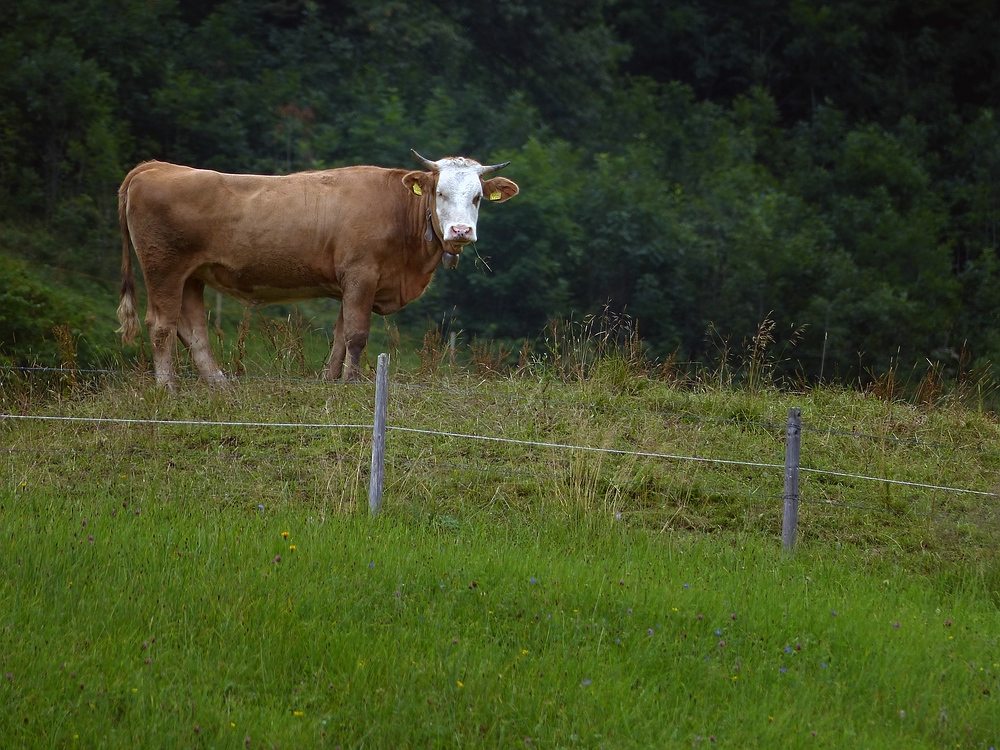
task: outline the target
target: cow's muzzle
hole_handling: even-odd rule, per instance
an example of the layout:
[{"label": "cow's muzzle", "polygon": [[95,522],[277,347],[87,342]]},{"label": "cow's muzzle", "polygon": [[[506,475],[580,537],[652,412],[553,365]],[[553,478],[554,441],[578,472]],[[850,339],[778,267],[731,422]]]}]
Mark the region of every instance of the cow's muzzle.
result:
[{"label": "cow's muzzle", "polygon": [[455,243],[468,243],[475,240],[475,232],[472,226],[460,224],[454,224],[449,227],[446,236],[447,241]]}]

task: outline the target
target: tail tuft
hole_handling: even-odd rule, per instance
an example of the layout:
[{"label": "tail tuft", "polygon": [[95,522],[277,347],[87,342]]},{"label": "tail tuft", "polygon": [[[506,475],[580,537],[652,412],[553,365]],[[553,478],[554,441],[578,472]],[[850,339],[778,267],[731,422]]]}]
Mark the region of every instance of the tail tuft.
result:
[{"label": "tail tuft", "polygon": [[131,278],[123,280],[120,304],[117,311],[117,317],[121,325],[115,332],[122,334],[122,345],[128,345],[134,342],[140,331],[138,312],[136,305],[136,296],[134,280]]}]

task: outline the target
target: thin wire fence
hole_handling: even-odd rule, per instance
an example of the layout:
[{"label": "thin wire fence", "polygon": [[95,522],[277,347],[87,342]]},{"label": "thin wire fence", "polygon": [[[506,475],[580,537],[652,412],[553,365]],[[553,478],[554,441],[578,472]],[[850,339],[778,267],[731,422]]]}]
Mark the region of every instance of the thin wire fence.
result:
[{"label": "thin wire fence", "polygon": [[[441,430],[392,424],[390,417],[389,432],[452,440],[502,444],[552,452],[589,453],[646,461],[684,463],[726,468],[774,471],[785,468],[782,464],[769,462],[577,444],[552,440],[525,440],[501,435]],[[74,424],[177,427],[197,429],[211,427],[236,431],[250,429],[275,429],[299,431],[371,430],[371,423],[234,421],[186,419],[155,419],[0,413],[0,423],[23,421]],[[766,421],[712,417],[685,412],[627,407],[621,408],[614,405],[519,396],[495,391],[433,387],[394,383],[395,387],[410,393],[427,393],[472,399],[506,400],[514,404],[578,409],[583,408],[614,414],[699,421],[723,425],[750,426],[776,432],[785,426]],[[998,493],[984,490],[876,476],[803,466],[800,472],[821,478],[888,485],[915,490],[989,498],[1000,497]],[[804,431],[857,440],[880,440],[903,446],[907,445],[956,451],[967,447],[913,439],[905,439],[834,429],[803,427]],[[433,464],[435,468],[453,471],[471,471],[513,478],[556,478],[559,472],[542,472],[445,461]],[[874,513],[896,513],[900,511],[868,504],[825,499],[818,493],[812,498],[808,488],[801,501],[818,506],[851,509]],[[86,447],[74,449],[73,454],[97,452],[131,458],[179,452],[176,444],[164,449],[121,450]],[[291,452],[243,454],[233,449],[224,454],[233,460],[294,460],[297,456]],[[744,492],[717,487],[701,492],[745,496],[768,500],[780,497],[778,493]],[[912,506],[906,510],[916,516],[954,520],[956,515],[939,510],[931,513]],[[4,452],[11,456],[32,452],[40,456],[50,450],[40,447],[8,446]],[[218,459],[222,453],[190,449],[183,452],[189,457],[201,455]],[[296,383],[315,379],[282,377],[260,379]],[[49,372],[70,372],[56,368],[29,368]],[[351,455],[344,453],[330,458],[346,461]],[[390,455],[390,463],[406,467],[405,458],[401,464]]]},{"label": "thin wire fence", "polygon": [[[686,410],[626,407],[613,403],[600,403],[590,400],[551,399],[535,395],[510,394],[493,388],[487,395],[480,390],[395,382],[393,388],[405,393],[443,396],[446,403],[457,398],[471,400],[486,398],[493,403],[506,402],[514,408],[525,405],[533,408],[587,410],[608,414],[749,428],[778,433],[786,425],[751,418],[709,416]],[[772,471],[785,468],[778,463],[574,444],[556,441],[514,439],[502,435],[447,431],[389,424],[388,431],[396,433],[486,443],[495,443],[549,451],[599,454],[641,460]],[[331,423],[150,419],[48,415],[2,414],[0,420],[38,420],[51,422],[189,427],[193,428],[262,429],[283,429],[299,431],[370,430],[370,423]],[[817,478],[879,484],[935,493],[948,493],[985,498],[998,498],[996,492],[925,482],[921,482],[804,466],[799,471]],[[803,432],[831,437],[873,441],[905,447],[910,446],[958,453],[972,447],[887,435],[876,435],[857,431],[804,425]],[[108,378],[134,377],[137,372],[106,369],[81,369],[26,367],[16,369],[23,373],[42,373],[66,376],[81,373]],[[820,491],[812,498],[808,486],[801,502],[822,506],[856,509],[874,513],[895,513],[899,511],[865,503],[847,502],[825,498]],[[292,384],[317,383],[316,377],[243,375],[236,380]],[[297,458],[293,452],[244,455],[255,460],[284,460]],[[941,511],[926,512],[912,504],[907,510],[917,516],[952,518],[956,515]],[[483,467],[454,463],[436,463],[440,467],[452,471],[483,471]],[[531,473],[497,469],[490,474],[523,478]],[[730,489],[705,490],[706,493],[740,494]],[[779,494],[747,493],[751,497],[774,498]],[[141,454],[131,451],[119,453],[133,457]],[[6,452],[13,455],[17,449],[11,448]]]}]

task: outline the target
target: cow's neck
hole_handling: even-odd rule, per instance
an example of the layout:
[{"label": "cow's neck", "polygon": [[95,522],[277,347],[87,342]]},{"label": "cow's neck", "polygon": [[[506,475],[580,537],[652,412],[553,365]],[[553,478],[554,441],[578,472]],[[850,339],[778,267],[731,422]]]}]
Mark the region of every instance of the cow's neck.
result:
[{"label": "cow's neck", "polygon": [[437,267],[445,250],[445,246],[434,212],[431,200],[428,199],[425,204],[423,214],[422,240],[423,270],[431,275]]},{"label": "cow's neck", "polygon": [[409,237],[406,243],[407,270],[401,277],[398,306],[402,306],[419,297],[429,285],[445,251],[444,244],[441,240],[432,217],[431,201],[427,200],[420,208],[415,217],[411,213]]}]

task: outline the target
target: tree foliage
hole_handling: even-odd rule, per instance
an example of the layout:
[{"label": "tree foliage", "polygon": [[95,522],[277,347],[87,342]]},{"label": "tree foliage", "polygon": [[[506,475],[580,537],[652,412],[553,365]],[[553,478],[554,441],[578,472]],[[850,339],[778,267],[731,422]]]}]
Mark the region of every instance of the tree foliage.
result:
[{"label": "tree foliage", "polygon": [[[229,171],[278,173],[359,163],[406,166],[411,147],[433,157],[459,152],[486,161],[513,160],[508,172],[523,188],[516,201],[483,212],[480,245],[455,273],[441,273],[425,298],[402,314],[403,319],[446,315],[471,335],[512,339],[537,336],[551,318],[590,314],[608,306],[637,316],[646,345],[655,353],[697,359],[711,354],[707,331],[738,338],[751,336],[765,317],[802,334],[792,365],[807,377],[884,370],[894,361],[1000,357],[998,231],[1000,219],[1000,45],[1000,7],[984,0],[842,2],[830,5],[804,0],[732,2],[625,0],[506,0],[476,5],[450,0],[314,2],[310,0],[54,0],[48,3],[8,0],[0,14],[0,223],[42,229],[65,249],[37,259],[113,279],[118,261],[115,190],[126,171],[139,160],[156,158]],[[19,316],[10,301],[5,320]]]}]

